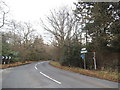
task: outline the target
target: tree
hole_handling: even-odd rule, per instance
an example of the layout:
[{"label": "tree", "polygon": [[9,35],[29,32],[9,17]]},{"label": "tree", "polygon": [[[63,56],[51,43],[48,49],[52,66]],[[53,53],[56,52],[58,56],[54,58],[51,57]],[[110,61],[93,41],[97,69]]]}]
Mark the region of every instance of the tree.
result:
[{"label": "tree", "polygon": [[88,29],[85,29],[86,24],[89,23],[93,22],[93,17],[91,15],[91,9],[93,8],[93,4],[95,3],[85,2],[77,2],[79,3],[75,3],[73,4],[77,7],[75,8],[77,9],[73,10],[76,20],[77,23],[78,21],[81,30],[80,35],[81,33],[81,37],[82,39],[82,34],[85,33],[85,43],[87,46],[89,34],[88,31]]},{"label": "tree", "polygon": [[[78,30],[79,28],[77,26],[78,24],[75,19],[74,16],[73,12],[69,12],[69,10],[65,8],[63,8],[57,11],[55,10],[52,12],[51,10],[51,15],[47,17],[47,20],[49,24],[49,26],[42,21],[42,25],[45,30],[46,30],[54,36],[54,44],[56,48],[58,55],[59,62],[63,65],[67,65],[71,66],[72,64],[72,62],[71,62],[70,57],[73,57],[75,56],[73,55],[71,56],[71,52],[75,49],[72,49],[71,44],[74,42],[72,42],[74,38],[75,40],[76,36],[78,39],[79,34],[79,30]],[[79,41],[79,39],[77,43],[81,43]],[[74,58],[72,58],[73,60],[71,61],[75,61],[74,60]],[[77,50],[80,50],[78,47]],[[76,60],[80,60],[78,59],[80,58],[76,59]],[[78,52],[77,52],[78,54],[80,53]]]},{"label": "tree", "polygon": [[13,41],[12,43],[13,39],[13,34],[10,32],[6,33],[2,32],[1,35],[2,33],[2,55],[5,56],[11,56],[12,58],[10,62],[11,64],[11,62],[15,62],[18,61],[18,53],[17,55],[18,52],[13,50],[12,48],[13,46],[12,47],[13,43],[12,45]]},{"label": "tree", "polygon": [[41,36],[40,37],[36,36],[38,37],[35,37],[34,41],[29,47],[30,52],[31,51],[29,54],[30,57],[28,57],[32,60],[45,60],[47,55],[46,54],[45,47],[44,49],[44,44],[43,40]]},{"label": "tree", "polygon": [[[85,5],[85,9],[88,9],[90,11],[90,16],[88,19],[87,17],[88,23],[86,23],[84,28],[83,29],[83,30],[87,30],[88,35],[92,38],[92,42],[87,45],[87,46],[90,50],[91,51],[95,51],[97,52],[97,56],[96,59],[97,57],[98,66],[100,67],[104,66],[102,67],[110,67],[111,64],[113,67],[114,66],[118,64],[113,62],[117,62],[115,61],[119,59],[116,56],[116,59],[110,59],[110,56],[108,58],[107,55],[111,55],[112,55],[113,51],[115,54],[115,52],[119,52],[119,30],[120,24],[119,26],[120,20],[120,15],[119,11],[120,7],[119,8],[120,3],[119,2],[111,3],[113,2],[106,3],[108,2],[100,3],[101,2],[90,3],[90,7],[92,8],[88,8],[86,7],[88,3],[84,2],[82,3]],[[80,2],[75,5],[79,5],[77,6],[76,8],[76,12],[79,12],[82,13],[80,7],[77,7],[80,6],[82,7]],[[112,63],[114,63],[114,64],[115,65],[112,65]],[[77,14],[78,15],[80,13],[77,13]],[[88,16],[89,14],[85,15]],[[114,57],[113,55],[111,58]],[[106,63],[110,62],[109,63],[109,64]],[[83,15],[82,17],[84,17]],[[117,56],[117,54],[115,55]]]},{"label": "tree", "polygon": [[[75,11],[76,19],[77,17],[79,21],[82,19],[88,23],[82,22],[86,25],[85,26],[82,30],[84,31],[85,29],[87,34],[91,36],[94,43],[95,44],[97,44],[94,46],[99,46],[95,48],[97,49],[101,49],[100,47],[106,48],[106,50],[109,45],[110,47],[110,41],[112,40],[111,37],[113,36],[113,32],[114,32],[118,31],[119,27],[119,24],[118,23],[120,22],[119,17],[120,19],[119,14],[119,3],[103,3],[97,2],[93,3],[79,2],[78,3],[74,5],[76,5],[76,10],[73,11]],[[117,25],[116,29],[114,28],[113,30],[114,25]],[[82,12],[85,11],[87,12]],[[101,40],[102,42],[99,41]]]},{"label": "tree", "polygon": [[47,58],[48,54],[46,52],[45,45],[41,36],[35,35],[34,36],[35,30],[34,28],[33,30],[33,26],[29,23],[25,22],[21,22],[11,21],[11,24],[9,26],[9,32],[4,32],[0,33],[2,34],[2,55],[9,56],[9,54],[12,58],[11,64],[13,62],[21,61],[19,62],[24,62],[30,60],[42,60],[46,59],[47,61],[48,56]]},{"label": "tree", "polygon": [[5,24],[5,20],[6,22],[5,17],[6,19],[6,15],[9,11],[9,8],[8,7],[4,1],[0,0],[0,28],[2,28]]},{"label": "tree", "polygon": [[14,37],[16,33],[17,34],[18,34],[20,38],[16,39],[15,38],[15,43],[16,41],[19,42],[15,44],[15,46],[18,45],[16,48],[13,48],[19,50],[21,56],[23,61],[29,58],[30,48],[29,47],[33,41],[32,42],[31,37],[34,35],[32,35],[35,30],[36,29],[33,29],[32,25],[29,23],[25,22],[21,22],[15,23],[17,22],[14,23],[13,21],[13,29],[12,29],[14,32]]}]

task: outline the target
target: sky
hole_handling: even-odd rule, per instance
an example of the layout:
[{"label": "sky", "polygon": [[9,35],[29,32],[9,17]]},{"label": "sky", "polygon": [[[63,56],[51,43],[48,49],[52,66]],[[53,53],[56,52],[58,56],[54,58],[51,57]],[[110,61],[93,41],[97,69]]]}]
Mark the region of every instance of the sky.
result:
[{"label": "sky", "polygon": [[45,41],[46,42],[50,40],[46,40],[49,38],[45,35],[45,31],[39,26],[41,25],[36,24],[39,22],[40,18],[44,20],[45,18],[45,16],[49,15],[50,11],[50,10],[54,9],[58,9],[63,6],[68,6],[66,7],[74,8],[73,2],[77,2],[77,0],[4,0],[10,9],[10,14],[9,12],[10,16],[8,16],[12,19],[19,21],[31,22],[37,25],[33,26],[38,29],[38,28],[40,29],[39,32],[43,37]]},{"label": "sky", "polygon": [[73,6],[73,2],[76,2],[76,0],[5,0],[8,5],[10,8],[11,15],[15,18],[13,19],[16,19],[20,21],[27,21],[31,20],[29,21],[37,20],[41,17],[42,17],[48,14],[50,10],[58,8],[60,8],[60,7],[65,5],[73,7],[71,6]]}]

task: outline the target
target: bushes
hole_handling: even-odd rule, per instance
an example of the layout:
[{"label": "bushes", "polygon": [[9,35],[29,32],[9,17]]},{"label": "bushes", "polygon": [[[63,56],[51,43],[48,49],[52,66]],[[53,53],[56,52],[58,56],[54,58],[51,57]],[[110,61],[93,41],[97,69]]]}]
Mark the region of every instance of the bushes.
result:
[{"label": "bushes", "polygon": [[104,52],[98,52],[96,55],[98,68],[111,69],[111,71],[118,70],[118,66],[117,68],[118,64],[120,53]]},{"label": "bushes", "polygon": [[79,67],[82,67],[83,63],[82,65],[82,61],[80,56],[81,44],[79,42],[75,41],[75,39],[72,40],[68,43],[70,44],[66,43],[65,44],[62,49],[60,63],[65,66]]}]

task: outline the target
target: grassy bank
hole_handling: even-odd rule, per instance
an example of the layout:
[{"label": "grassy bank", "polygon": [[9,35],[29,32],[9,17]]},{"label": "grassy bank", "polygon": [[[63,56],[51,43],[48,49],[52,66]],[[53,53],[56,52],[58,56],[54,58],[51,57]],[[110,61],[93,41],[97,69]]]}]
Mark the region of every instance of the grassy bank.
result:
[{"label": "grassy bank", "polygon": [[0,69],[6,69],[4,68],[14,67],[22,65],[29,64],[37,61],[27,61],[25,62],[18,62],[10,64],[4,64],[0,65]]},{"label": "grassy bank", "polygon": [[51,65],[58,68],[71,71],[77,73],[78,73],[89,76],[98,78],[112,81],[116,82],[120,82],[120,73],[115,72],[101,71],[96,70],[98,71],[92,70],[87,70],[79,68],[73,67],[61,66],[60,63],[53,61],[51,61],[50,64]]}]

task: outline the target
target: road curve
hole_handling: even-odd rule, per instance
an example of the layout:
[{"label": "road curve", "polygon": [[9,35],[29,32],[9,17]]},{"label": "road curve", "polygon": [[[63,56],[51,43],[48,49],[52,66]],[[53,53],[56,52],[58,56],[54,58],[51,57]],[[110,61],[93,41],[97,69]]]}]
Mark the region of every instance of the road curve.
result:
[{"label": "road curve", "polygon": [[2,88],[118,88],[118,83],[105,80],[95,78],[83,75],[76,73],[55,68],[50,65],[49,66],[49,61],[44,61],[42,62],[34,63],[25,65],[12,68],[6,69],[2,71]]}]

